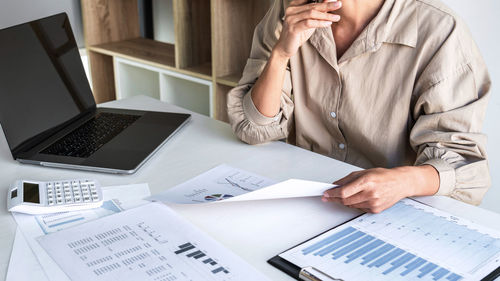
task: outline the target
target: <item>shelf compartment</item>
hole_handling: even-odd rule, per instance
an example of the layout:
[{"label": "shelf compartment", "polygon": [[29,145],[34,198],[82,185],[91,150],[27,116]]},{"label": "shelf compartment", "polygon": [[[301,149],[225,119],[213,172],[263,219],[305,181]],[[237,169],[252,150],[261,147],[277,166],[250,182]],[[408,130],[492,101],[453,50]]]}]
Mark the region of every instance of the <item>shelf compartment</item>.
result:
[{"label": "shelf compartment", "polygon": [[116,90],[116,99],[123,99],[139,95],[143,95],[155,98],[160,100],[160,82],[159,73],[151,70],[146,69],[119,59],[115,59],[114,63]]},{"label": "shelf compartment", "polygon": [[165,102],[170,103],[207,116],[213,117],[212,104],[212,82],[205,80],[192,77],[179,73],[167,71],[163,71],[160,75],[160,99]]},{"label": "shelf compartment", "polygon": [[96,103],[98,104],[116,99],[115,92],[115,83],[114,76],[113,59],[112,57],[95,52],[91,51],[88,51],[88,58],[91,69],[92,90]]},{"label": "shelf compartment", "polygon": [[[213,10],[212,28],[213,30],[213,62],[215,66],[215,73],[217,77],[236,76],[241,75],[250,53],[252,42],[253,33],[256,26],[264,16],[269,9],[274,0],[212,0]],[[233,85],[235,80],[230,81]]]},{"label": "shelf compartment", "polygon": [[175,49],[174,45],[143,38],[135,38],[131,39],[88,47],[91,51],[115,57],[118,57],[147,64],[158,67],[175,69]]},{"label": "shelf compartment", "polygon": [[208,79],[208,80],[212,79],[212,66],[211,62],[206,62],[202,64],[179,69],[179,71],[188,74],[204,79]]},{"label": "shelf compartment", "polygon": [[[211,21],[211,5],[209,0],[173,0],[174,19],[175,31],[175,38],[176,66],[180,69],[195,69],[197,73],[202,73],[211,77],[212,73],[211,64],[212,60]],[[206,68],[207,64],[211,67]]]}]

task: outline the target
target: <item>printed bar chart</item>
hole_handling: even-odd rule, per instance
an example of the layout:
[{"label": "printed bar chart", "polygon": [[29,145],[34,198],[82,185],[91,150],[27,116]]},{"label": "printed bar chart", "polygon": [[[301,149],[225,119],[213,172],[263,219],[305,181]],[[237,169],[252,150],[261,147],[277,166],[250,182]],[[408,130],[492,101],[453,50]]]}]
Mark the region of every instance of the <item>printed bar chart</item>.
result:
[{"label": "printed bar chart", "polygon": [[[191,258],[197,260],[203,257],[207,257],[205,256],[207,255],[200,250],[196,249],[196,246],[189,242],[178,246],[179,249],[173,252],[177,255],[184,254],[187,258]],[[229,275],[229,271],[225,268],[221,266],[210,271],[214,274],[216,274],[222,272]],[[203,260],[200,261],[204,264],[208,265],[213,266],[217,265],[217,262],[211,258],[207,258]],[[192,252],[188,252],[191,251],[192,249]]]},{"label": "printed bar chart", "polygon": [[338,278],[349,280],[415,280],[450,281],[469,280],[475,273],[492,260],[500,261],[500,239],[461,224],[449,217],[438,215],[414,205],[403,202],[399,202],[391,208],[378,215],[365,215],[341,227],[332,230],[304,244],[279,255],[297,264],[313,266]]}]

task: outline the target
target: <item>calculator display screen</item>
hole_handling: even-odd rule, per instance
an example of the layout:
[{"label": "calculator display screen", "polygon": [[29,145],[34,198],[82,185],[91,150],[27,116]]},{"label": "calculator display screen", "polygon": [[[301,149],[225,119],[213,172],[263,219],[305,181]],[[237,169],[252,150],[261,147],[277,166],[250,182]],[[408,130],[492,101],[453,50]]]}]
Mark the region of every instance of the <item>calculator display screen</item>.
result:
[{"label": "calculator display screen", "polygon": [[24,202],[35,203],[40,203],[39,189],[39,185],[38,184],[30,183],[25,183],[27,182],[23,183],[23,198]]}]

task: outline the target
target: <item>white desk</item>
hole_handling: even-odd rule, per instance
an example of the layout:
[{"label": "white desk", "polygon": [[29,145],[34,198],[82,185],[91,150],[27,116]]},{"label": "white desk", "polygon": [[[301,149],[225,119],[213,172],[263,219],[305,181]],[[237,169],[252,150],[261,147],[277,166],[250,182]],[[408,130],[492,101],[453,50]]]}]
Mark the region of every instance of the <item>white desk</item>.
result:
[{"label": "white desk", "polygon": [[[227,164],[279,180],[297,178],[329,182],[341,177],[356,169],[352,166],[281,142],[255,146],[246,145],[233,136],[229,125],[194,113],[192,121],[176,135],[134,175],[113,175],[22,165],[13,160],[3,134],[0,134],[0,280],[5,278],[16,227],[14,220],[6,210],[6,195],[8,185],[16,179],[26,179],[44,180],[87,177],[99,179],[103,186],[148,182],[153,194],[157,193],[191,178],[221,163]],[[317,197],[304,199],[272,200],[267,201],[228,203],[215,205],[179,206],[171,206],[179,213],[268,276],[273,280],[293,280],[280,271],[267,264],[267,260],[276,254],[298,243],[359,214],[358,211],[329,203],[323,203]],[[422,200],[439,208],[500,230],[500,215],[443,197],[422,198]],[[144,96],[130,99],[111,102],[105,106],[134,109],[187,112],[184,110]]]}]

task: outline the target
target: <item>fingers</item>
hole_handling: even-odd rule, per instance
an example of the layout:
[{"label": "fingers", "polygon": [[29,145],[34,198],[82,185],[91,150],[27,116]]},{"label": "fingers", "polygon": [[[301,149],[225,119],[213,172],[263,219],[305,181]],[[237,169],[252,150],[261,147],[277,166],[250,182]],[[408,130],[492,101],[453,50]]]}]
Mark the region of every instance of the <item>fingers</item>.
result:
[{"label": "fingers", "polygon": [[358,177],[351,181],[340,187],[334,188],[326,191],[324,194],[325,198],[326,197],[347,198],[362,191],[366,188],[365,184],[366,182],[365,178],[361,176]]},{"label": "fingers", "polygon": [[326,13],[311,9],[312,10],[306,10],[299,13],[295,15],[289,17],[289,24],[294,24],[304,20],[310,20],[325,21],[336,22],[340,20],[340,16],[332,14]]},{"label": "fingers", "polygon": [[332,25],[332,22],[330,21],[325,21],[308,19],[298,22],[295,26],[295,28],[298,32],[313,28],[318,28],[330,26]]},{"label": "fingers", "polygon": [[358,193],[346,198],[339,198],[339,201],[344,205],[348,206],[352,206],[363,203],[370,200],[369,194],[366,192],[362,191]]},{"label": "fingers", "polygon": [[[302,4],[294,5],[291,4],[286,10],[286,16],[290,16],[293,15],[309,10],[315,10],[326,13],[335,11],[341,8],[342,6],[342,2],[340,1],[331,1],[320,3],[313,3],[304,5],[304,2],[308,2],[306,1],[301,0],[299,1],[303,3]],[[293,4],[296,1],[292,1]]]}]

